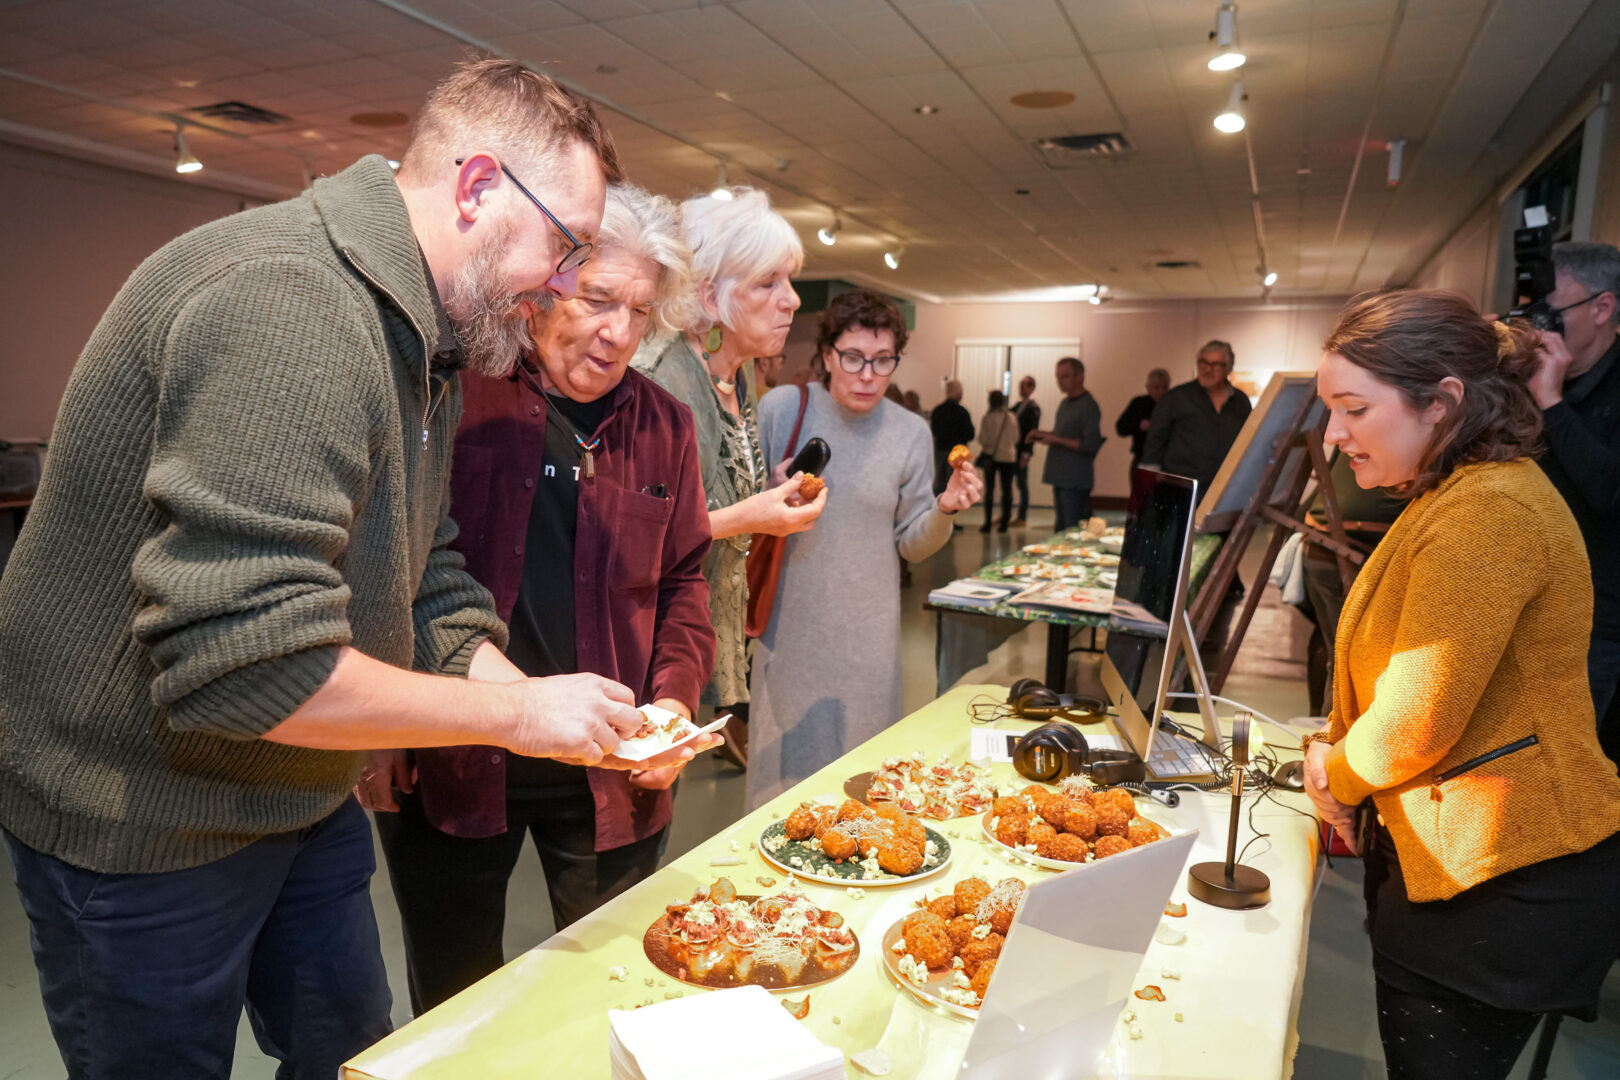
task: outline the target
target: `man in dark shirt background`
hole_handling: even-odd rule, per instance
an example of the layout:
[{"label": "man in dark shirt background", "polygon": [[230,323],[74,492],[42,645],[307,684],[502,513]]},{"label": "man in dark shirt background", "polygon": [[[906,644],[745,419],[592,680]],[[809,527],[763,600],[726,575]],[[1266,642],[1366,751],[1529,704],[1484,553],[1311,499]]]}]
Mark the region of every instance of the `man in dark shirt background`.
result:
[{"label": "man in dark shirt background", "polygon": [[1091,495],[1094,484],[1094,458],[1104,441],[1100,431],[1100,406],[1084,387],[1085,371],[1083,363],[1077,357],[1065,357],[1056,362],[1055,375],[1059,387],[1066,397],[1058,406],[1052,431],[1031,431],[1029,441],[1047,443],[1048,449],[1042,480],[1053,488],[1056,529],[1060,531],[1086,522],[1091,515]]},{"label": "man in dark shirt background", "polygon": [[1156,368],[1147,374],[1145,393],[1132,399],[1116,422],[1116,434],[1131,439],[1131,470],[1135,469],[1140,462],[1155,406],[1170,387],[1170,375],[1166,369]]},{"label": "man in dark shirt background", "polygon": [[1205,496],[1252,408],[1249,399],[1228,381],[1236,358],[1230,343],[1214,339],[1198,350],[1196,379],[1168,390],[1155,406],[1140,462],[1173,474],[1197,479],[1200,499]]},{"label": "man in dark shirt background", "polygon": [[963,388],[960,382],[953,379],[946,383],[946,399],[934,408],[930,416],[930,426],[933,438],[935,455],[935,478],[934,493],[938,495],[944,491],[953,471],[946,459],[956,445],[966,445],[974,439],[975,426],[969,412],[961,403]]},{"label": "man in dark shirt background", "polygon": [[1024,527],[1027,523],[1029,495],[1028,470],[1033,449],[1028,440],[1030,433],[1038,429],[1041,416],[1040,406],[1033,398],[1037,383],[1034,377],[1025,375],[1019,382],[1020,401],[1012,408],[1018,423],[1018,436],[1019,450],[1015,475],[1018,490],[1019,506],[1016,516],[1010,523],[1011,527]]},{"label": "man in dark shirt background", "polygon": [[1620,721],[1611,716],[1620,678],[1620,335],[1620,250],[1606,243],[1561,243],[1553,248],[1556,288],[1545,300],[1563,316],[1563,334],[1542,333],[1543,361],[1529,388],[1543,411],[1545,449],[1538,461],[1569,505],[1583,535],[1591,568],[1594,596],[1593,624],[1589,655],[1591,689],[1604,747],[1612,759],[1620,750]]}]

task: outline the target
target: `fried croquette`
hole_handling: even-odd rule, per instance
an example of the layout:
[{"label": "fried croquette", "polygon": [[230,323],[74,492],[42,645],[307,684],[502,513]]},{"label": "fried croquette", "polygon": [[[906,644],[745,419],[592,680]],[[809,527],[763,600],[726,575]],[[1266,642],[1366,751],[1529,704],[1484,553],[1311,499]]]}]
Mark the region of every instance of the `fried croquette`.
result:
[{"label": "fried croquette", "polygon": [[972,456],[971,452],[967,446],[959,444],[950,449],[947,460],[950,467],[954,469],[971,460]]},{"label": "fried croquette", "polygon": [[1043,820],[1033,820],[1026,830],[1026,843],[1035,845],[1038,854],[1044,854],[1042,845],[1048,845],[1058,834],[1056,829],[1049,823]]},{"label": "fried croquette", "polygon": [[857,855],[859,847],[854,836],[841,826],[835,825],[823,833],[820,843],[822,852],[830,858],[837,860],[849,859]]},{"label": "fried croquette", "polygon": [[977,919],[971,915],[965,914],[956,917],[948,921],[947,928],[955,946],[958,951],[969,942],[973,940],[973,931],[979,925]]},{"label": "fried croquette", "polygon": [[998,962],[996,959],[989,959],[980,964],[978,969],[970,978],[970,988],[978,995],[982,1003],[988,984]]},{"label": "fried croquette", "polygon": [[817,840],[823,839],[824,835],[836,822],[836,812],[834,808],[828,807],[817,807],[815,811],[817,818],[816,826],[813,834]]},{"label": "fried croquette", "polygon": [[994,815],[999,816],[1023,814],[1029,812],[1029,808],[1023,797],[1016,796],[1005,796],[995,799],[992,804],[992,811]]},{"label": "fried croquette", "polygon": [[1066,796],[1057,792],[1048,792],[1041,796],[1036,798],[1036,809],[1039,816],[1061,829],[1065,814],[1070,803]]},{"label": "fried croquette", "polygon": [[948,921],[957,917],[958,914],[954,895],[946,895],[930,899],[924,904],[925,909],[940,916]]},{"label": "fried croquette", "polygon": [[1129,823],[1127,837],[1132,846],[1139,846],[1156,841],[1160,838],[1159,832],[1155,826],[1143,819],[1139,818]]},{"label": "fried croquette", "polygon": [[1027,786],[1018,793],[1022,796],[1037,799],[1042,796],[1049,793],[1049,789],[1037,784],[1032,784]]},{"label": "fried croquette", "polygon": [[1067,862],[1084,862],[1089,850],[1087,842],[1079,837],[1069,833],[1065,833],[1057,835],[1050,847],[1050,851],[1037,852],[1047,857]]},{"label": "fried croquette", "polygon": [[895,835],[901,840],[911,844],[917,848],[920,856],[926,853],[926,846],[928,842],[927,834],[923,825],[914,819],[908,818],[903,822],[897,823],[894,828]]},{"label": "fried croquette", "polygon": [[1030,817],[1021,815],[1002,815],[998,820],[995,833],[996,840],[1006,846],[1015,847],[1025,843]]},{"label": "fried croquette", "polygon": [[814,834],[819,819],[814,807],[802,805],[788,815],[784,827],[788,840],[799,841],[810,839]]},{"label": "fried croquette", "polygon": [[931,969],[948,966],[955,953],[955,948],[944,919],[931,912],[925,911],[917,913],[919,917],[909,917],[903,931],[903,937],[907,952]]},{"label": "fried croquette", "polygon": [[896,823],[902,823],[910,820],[910,817],[902,807],[891,801],[880,801],[872,804],[872,810],[877,817]]},{"label": "fried croquette", "polygon": [[1126,815],[1127,820],[1135,818],[1137,814],[1135,799],[1129,791],[1122,788],[1111,788],[1099,793],[1098,802],[1114,806]]},{"label": "fried croquette", "polygon": [[1132,849],[1131,842],[1124,837],[1117,835],[1104,835],[1099,838],[1093,847],[1093,857],[1099,859],[1118,854]]},{"label": "fried croquette", "polygon": [[972,939],[957,952],[963,960],[964,968],[970,979],[975,975],[982,964],[998,958],[1005,940],[1003,933],[993,932],[981,939]]},{"label": "fried croquette", "polygon": [[[887,832],[879,842],[876,851],[876,857],[880,868],[885,872],[902,876],[914,873],[923,866],[923,852],[910,843],[898,838],[891,832]],[[952,909],[947,918],[954,916],[954,898],[948,897],[941,899],[950,900]]]},{"label": "fried croquette", "polygon": [[963,914],[970,914],[976,912],[983,899],[990,893],[991,888],[987,881],[978,877],[969,877],[957,882],[953,891],[958,911]]},{"label": "fried croquette", "polygon": [[1125,814],[1115,806],[1109,805],[1095,807],[1096,832],[1098,836],[1113,836],[1122,838],[1127,835],[1129,820]]},{"label": "fried croquette", "polygon": [[1082,840],[1088,841],[1096,835],[1098,827],[1097,811],[1091,806],[1082,802],[1071,802],[1066,810],[1063,822],[1064,831],[1073,835]]},{"label": "fried croquette", "polygon": [[813,474],[806,474],[801,478],[799,493],[802,500],[813,501],[826,486],[825,481]]},{"label": "fried croquette", "polygon": [[837,810],[835,822],[840,824],[846,821],[875,817],[875,810],[851,798],[846,798]]}]

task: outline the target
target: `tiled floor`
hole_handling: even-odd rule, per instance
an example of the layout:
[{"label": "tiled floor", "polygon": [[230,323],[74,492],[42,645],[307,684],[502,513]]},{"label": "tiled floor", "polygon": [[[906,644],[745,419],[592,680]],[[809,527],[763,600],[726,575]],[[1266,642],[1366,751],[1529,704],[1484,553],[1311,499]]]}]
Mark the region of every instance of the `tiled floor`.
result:
[{"label": "tiled floor", "polygon": [[[1358,1080],[1383,1076],[1372,999],[1370,951],[1361,927],[1360,866],[1353,860],[1337,860],[1322,873],[1312,924],[1304,990],[1298,1023],[1300,1044],[1293,1074],[1303,1080]],[[60,1078],[63,1071],[46,1026],[28,950],[27,925],[12,889],[0,887],[0,1080]],[[979,535],[975,521],[942,552],[914,569],[914,584],[907,590],[902,629],[906,711],[911,711],[935,697],[933,617],[919,607],[929,588],[971,571],[1034,536],[1049,532],[1050,516],[1037,512],[1027,533]],[[1224,694],[1280,719],[1305,714],[1301,619],[1277,605],[1272,590],[1260,609]],[[668,859],[728,826],[742,812],[742,774],[712,754],[690,766],[679,790]],[[1593,1024],[1565,1023],[1548,1074],[1556,1080],[1620,1077],[1620,976],[1610,976],[1601,1019]],[[550,934],[550,913],[537,858],[528,850],[512,880],[506,941],[509,956],[531,947]],[[1044,636],[1036,627],[1009,638],[968,681],[1007,683],[1023,675],[1039,676],[1044,667]],[[395,1022],[408,1021],[398,919],[384,871],[377,874],[372,890],[395,997]],[[275,1063],[260,1055],[244,1022],[238,1044],[236,1077],[272,1077]],[[1094,664],[1079,654],[1074,675],[1082,685],[1094,678]],[[1513,1077],[1527,1076],[1528,1052]]]}]

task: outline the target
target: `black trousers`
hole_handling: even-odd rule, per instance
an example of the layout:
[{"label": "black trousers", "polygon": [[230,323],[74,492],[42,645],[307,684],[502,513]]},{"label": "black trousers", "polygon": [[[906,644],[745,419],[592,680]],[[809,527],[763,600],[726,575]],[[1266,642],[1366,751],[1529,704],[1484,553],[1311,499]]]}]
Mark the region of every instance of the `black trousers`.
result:
[{"label": "black trousers", "polygon": [[1016,467],[1015,463],[993,463],[983,469],[985,488],[983,499],[985,511],[984,523],[987,529],[991,524],[996,485],[998,477],[1001,485],[1001,511],[999,521],[1004,526],[1008,523],[1011,516],[1012,500],[1012,486]]},{"label": "black trousers", "polygon": [[1534,1013],[1508,1012],[1469,998],[1408,992],[1380,979],[1375,982],[1378,1024],[1389,1080],[1504,1080],[1509,1075],[1541,1016]]},{"label": "black trousers", "polygon": [[555,798],[508,800],[508,831],[489,838],[460,838],[441,832],[425,818],[419,797],[396,795],[402,811],[375,815],[402,922],[412,1011],[419,1016],[502,966],[507,886],[527,833],[532,837],[541,861],[557,929],[562,929],[655,872],[667,838],[667,828],[646,839],[605,852],[594,852],[595,818],[593,801],[588,790]]},{"label": "black trousers", "polygon": [[1018,510],[1016,516],[1018,520],[1027,520],[1029,505],[1029,460],[1021,455],[1020,459],[1021,463],[1016,466],[1015,477],[1018,493]]}]

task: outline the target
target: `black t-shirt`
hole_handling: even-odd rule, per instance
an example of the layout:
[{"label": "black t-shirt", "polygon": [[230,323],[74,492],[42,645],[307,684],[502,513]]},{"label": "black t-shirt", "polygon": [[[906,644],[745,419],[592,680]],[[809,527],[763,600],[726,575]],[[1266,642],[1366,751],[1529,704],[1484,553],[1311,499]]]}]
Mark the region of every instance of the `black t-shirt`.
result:
[{"label": "black t-shirt", "polygon": [[[589,443],[607,414],[608,396],[584,404],[550,393],[543,464],[536,481],[525,543],[522,579],[509,623],[510,641],[506,655],[523,673],[536,678],[578,671],[575,634],[574,558],[581,451],[575,440],[576,431]],[[548,759],[507,755],[507,788],[509,797],[552,795],[587,787],[586,769]]]}]

